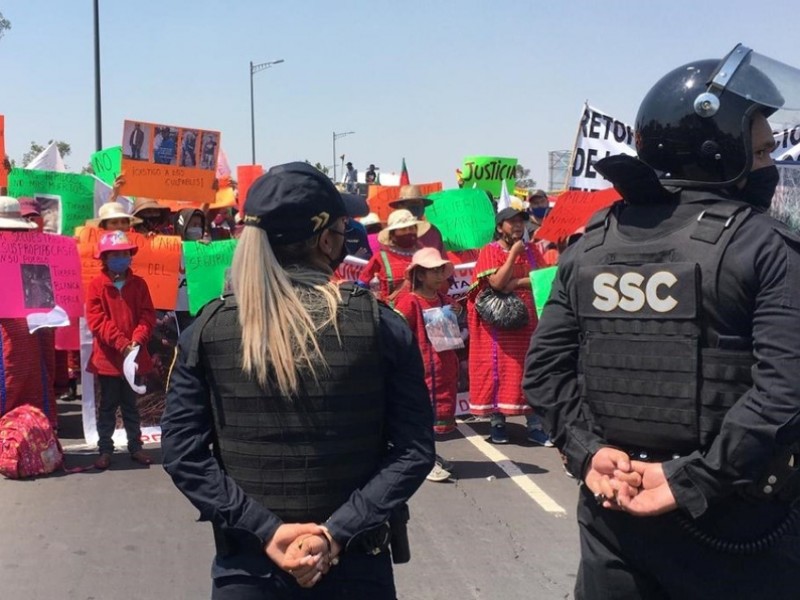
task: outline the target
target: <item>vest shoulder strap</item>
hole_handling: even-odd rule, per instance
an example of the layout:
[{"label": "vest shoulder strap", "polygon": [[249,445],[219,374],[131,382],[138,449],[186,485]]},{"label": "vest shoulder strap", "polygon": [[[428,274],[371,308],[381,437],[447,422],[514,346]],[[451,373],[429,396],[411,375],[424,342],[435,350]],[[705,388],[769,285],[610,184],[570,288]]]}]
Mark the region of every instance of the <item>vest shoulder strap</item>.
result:
[{"label": "vest shoulder strap", "polygon": [[[690,237],[692,239],[712,244],[717,244],[725,232],[733,227],[729,233],[732,234],[751,212],[752,208],[744,203],[729,201],[731,202],[718,202],[702,211],[698,217],[694,229]],[[741,214],[741,218],[736,218]]]},{"label": "vest shoulder strap", "polygon": [[189,348],[187,360],[187,365],[194,368],[199,362],[199,351],[201,340],[203,330],[212,317],[224,306],[230,303],[228,301],[233,296],[226,296],[224,297],[215,299],[204,306],[193,325],[194,327]]},{"label": "vest shoulder strap", "polygon": [[584,239],[584,250],[587,251],[603,245],[609,227],[611,214],[622,201],[618,201],[609,206],[594,213],[587,224],[585,230]]}]

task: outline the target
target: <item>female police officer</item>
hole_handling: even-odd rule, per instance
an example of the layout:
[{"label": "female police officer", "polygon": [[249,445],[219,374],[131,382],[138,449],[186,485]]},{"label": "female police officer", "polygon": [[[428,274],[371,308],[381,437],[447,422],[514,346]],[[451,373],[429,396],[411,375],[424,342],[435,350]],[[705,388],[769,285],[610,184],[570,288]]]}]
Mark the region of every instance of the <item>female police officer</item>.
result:
[{"label": "female police officer", "polygon": [[723,60],[695,61],[664,76],[645,97],[637,116],[636,141],[639,158],[610,157],[595,166],[621,193],[625,200],[594,216],[587,227],[586,235],[561,258],[559,273],[528,352],[524,385],[529,402],[542,411],[571,473],[584,480],[578,510],[582,553],[575,598],[797,598],[800,587],[800,553],[794,447],[800,436],[800,301],[800,238],[766,215],[779,175],[770,157],[775,143],[767,118],[781,108],[800,108],[800,72],[739,46]]},{"label": "female police officer", "polygon": [[181,338],[162,423],[164,465],[176,485],[200,511],[201,519],[213,523],[217,553],[212,570],[214,598],[395,598],[389,546],[391,517],[416,490],[433,466],[432,418],[419,351],[403,318],[377,303],[369,292],[331,283],[332,272],[343,258],[346,210],[340,195],[327,177],[305,163],[290,163],[272,168],[251,186],[244,207],[246,225],[235,252],[232,268],[232,295],[208,305]]}]

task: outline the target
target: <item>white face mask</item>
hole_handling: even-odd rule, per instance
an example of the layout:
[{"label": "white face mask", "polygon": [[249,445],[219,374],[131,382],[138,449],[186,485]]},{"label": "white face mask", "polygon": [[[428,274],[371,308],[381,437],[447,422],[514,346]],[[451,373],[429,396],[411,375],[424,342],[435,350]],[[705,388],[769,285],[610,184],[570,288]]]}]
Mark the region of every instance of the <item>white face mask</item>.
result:
[{"label": "white face mask", "polygon": [[200,227],[188,227],[185,232],[185,238],[188,240],[200,240],[203,236],[203,229]]}]

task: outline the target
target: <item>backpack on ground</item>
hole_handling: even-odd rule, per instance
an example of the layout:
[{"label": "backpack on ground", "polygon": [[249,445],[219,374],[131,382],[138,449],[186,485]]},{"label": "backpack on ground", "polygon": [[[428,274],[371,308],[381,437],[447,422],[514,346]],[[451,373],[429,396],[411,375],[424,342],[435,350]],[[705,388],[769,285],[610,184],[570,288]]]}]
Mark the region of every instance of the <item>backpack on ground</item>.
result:
[{"label": "backpack on ground", "polygon": [[64,457],[62,449],[49,420],[41,410],[31,405],[22,405],[12,410],[0,418],[0,473],[11,479],[17,479],[49,474],[63,467]]}]

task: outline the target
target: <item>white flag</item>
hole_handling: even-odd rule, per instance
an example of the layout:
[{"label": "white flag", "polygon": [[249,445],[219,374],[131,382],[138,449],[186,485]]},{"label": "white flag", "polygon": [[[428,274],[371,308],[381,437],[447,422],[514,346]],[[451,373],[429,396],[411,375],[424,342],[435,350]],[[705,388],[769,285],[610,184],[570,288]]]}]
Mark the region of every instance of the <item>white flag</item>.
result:
[{"label": "white flag", "polygon": [[508,191],[507,184],[505,179],[503,179],[501,187],[501,191],[500,196],[497,203],[497,211],[498,213],[502,210],[511,206],[511,198]]},{"label": "white flag", "polygon": [[66,172],[66,168],[64,164],[63,159],[54,141],[50,145],[32,160],[25,168],[48,171]]}]

